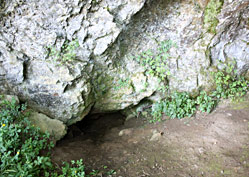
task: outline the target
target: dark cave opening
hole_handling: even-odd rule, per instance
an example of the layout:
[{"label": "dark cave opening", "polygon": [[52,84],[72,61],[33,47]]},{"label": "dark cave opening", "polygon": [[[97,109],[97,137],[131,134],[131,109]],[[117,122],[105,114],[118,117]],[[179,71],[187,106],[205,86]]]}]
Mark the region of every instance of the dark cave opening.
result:
[{"label": "dark cave opening", "polygon": [[[67,140],[74,140],[76,139],[85,140],[89,139],[96,143],[101,142],[103,137],[104,137],[107,132],[111,131],[112,128],[123,126],[125,121],[125,116],[123,115],[119,112],[114,112],[116,113],[106,113],[90,114],[86,116],[83,120],[76,123],[68,127],[68,132],[64,138],[60,141]],[[57,142],[60,143],[60,142],[61,141]]]}]

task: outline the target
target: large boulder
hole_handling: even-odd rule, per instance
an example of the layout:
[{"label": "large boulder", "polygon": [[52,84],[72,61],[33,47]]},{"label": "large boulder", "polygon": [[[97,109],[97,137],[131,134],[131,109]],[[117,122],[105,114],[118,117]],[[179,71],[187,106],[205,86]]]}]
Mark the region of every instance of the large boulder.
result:
[{"label": "large boulder", "polygon": [[[227,63],[235,61],[239,74],[248,73],[249,58],[248,1],[242,0],[218,1],[210,0],[189,0],[183,1],[157,0],[126,0],[122,1],[114,0],[86,0],[62,1],[44,0],[36,1],[29,0],[25,1],[6,1],[0,13],[0,92],[17,95],[21,101],[25,101],[33,109],[68,125],[80,120],[91,111],[95,113],[111,112],[125,109],[136,105],[145,99],[158,100],[165,97],[167,88],[171,91],[186,91],[194,93],[201,89],[207,89],[212,88],[212,77],[209,72],[214,70],[220,61]],[[152,71],[147,67],[153,65],[154,61],[144,64],[145,51],[152,53],[150,57],[161,61],[155,65]],[[167,41],[166,46],[167,50],[162,52],[166,48],[161,46],[163,41]],[[165,75],[161,70],[165,69]],[[164,63],[165,68],[161,67]]]},{"label": "large boulder", "polygon": [[[23,101],[27,102],[30,107],[49,116],[59,120],[69,125],[81,119],[89,112],[96,101],[97,89],[93,87],[95,69],[96,61],[93,59],[97,57],[104,59],[100,55],[104,53],[108,47],[114,42],[122,30],[124,25],[129,23],[132,16],[143,7],[145,0],[135,1],[129,0],[121,1],[99,1],[94,0],[82,1],[78,0],[74,1],[63,1],[55,2],[51,0],[41,1],[6,1],[4,11],[1,11],[0,46],[0,80],[1,84],[0,88],[2,93],[11,93],[17,95]],[[77,40],[79,46],[76,50],[72,49],[66,54],[61,55],[67,42]],[[65,62],[60,61],[66,57],[73,57],[73,61]],[[59,58],[55,59],[59,53]]]}]

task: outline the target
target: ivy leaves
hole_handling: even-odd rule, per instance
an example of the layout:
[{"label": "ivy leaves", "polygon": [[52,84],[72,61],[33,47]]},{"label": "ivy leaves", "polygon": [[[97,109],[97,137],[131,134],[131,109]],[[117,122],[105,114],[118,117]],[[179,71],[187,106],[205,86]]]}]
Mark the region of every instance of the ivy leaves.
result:
[{"label": "ivy leaves", "polygon": [[151,122],[156,122],[161,121],[163,114],[172,118],[176,118],[180,119],[184,117],[191,117],[196,111],[198,109],[203,112],[209,113],[215,108],[218,103],[220,99],[226,99],[228,98],[235,99],[245,95],[249,89],[249,82],[242,76],[238,76],[234,65],[228,64],[224,69],[219,71],[215,73],[212,73],[216,84],[216,89],[212,91],[208,94],[207,92],[203,91],[200,92],[199,96],[195,97],[190,97],[189,93],[183,92],[176,92],[172,94],[162,101],[153,104],[151,112],[152,116]]},{"label": "ivy leaves", "polygon": [[176,44],[171,40],[165,40],[167,41],[163,41],[159,42],[157,50],[154,53],[152,50],[148,50],[143,52],[139,55],[135,57],[136,61],[142,66],[146,69],[146,74],[147,74],[158,77],[160,81],[165,81],[168,75],[169,76],[170,75],[169,66],[169,62],[168,60],[170,56],[169,54],[169,50],[173,47],[176,47]]}]

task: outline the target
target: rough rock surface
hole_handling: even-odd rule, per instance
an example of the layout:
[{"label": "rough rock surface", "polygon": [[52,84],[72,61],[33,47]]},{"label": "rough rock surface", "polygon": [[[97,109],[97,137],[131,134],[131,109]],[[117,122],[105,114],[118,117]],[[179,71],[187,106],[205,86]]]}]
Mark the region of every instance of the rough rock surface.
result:
[{"label": "rough rock surface", "polygon": [[240,1],[241,3],[238,2],[225,5],[219,17],[219,21],[221,22],[217,27],[217,34],[212,41],[209,47],[211,52],[211,58],[213,63],[217,64],[217,60],[221,61],[226,62],[236,61],[238,70],[240,74],[248,71],[249,67],[249,42],[248,44],[249,38],[249,25],[248,21],[249,17],[249,1]]},{"label": "rough rock surface", "polygon": [[[60,120],[67,124],[71,124],[78,120],[82,119],[90,110],[95,101],[95,89],[92,83],[94,73],[93,69],[95,64],[93,58],[104,53],[108,46],[114,42],[125,24],[129,23],[131,16],[143,7],[144,0],[136,1],[127,0],[121,2],[117,1],[82,1],[78,0],[72,1],[61,1],[43,0],[41,1],[17,1],[9,3],[5,10],[5,14],[1,14],[0,43],[0,72],[1,92],[6,93],[10,92],[17,95],[24,101],[28,102],[29,106],[34,109],[44,113],[49,116]],[[53,61],[53,56],[48,55],[48,46],[54,45],[59,52],[66,40],[70,41],[75,39],[78,40],[80,47],[77,49],[76,58],[73,62],[61,65],[58,61]]]},{"label": "rough rock surface", "polygon": [[[216,17],[219,21],[215,34],[208,32],[204,25],[205,7],[209,1],[205,0],[177,0],[173,1],[167,0],[126,0],[122,1],[114,0],[84,0],[65,1],[59,0],[21,1],[7,1],[0,13],[0,93],[17,95],[21,101],[27,102],[30,107],[48,116],[59,120],[68,125],[72,124],[81,119],[92,109],[93,112],[107,112],[121,110],[136,105],[143,99],[159,99],[165,95],[158,93],[159,82],[157,77],[147,74],[145,68],[141,66],[132,57],[140,54],[147,49],[154,51],[158,48],[158,41],[171,40],[177,45],[169,50],[168,66],[170,74],[167,79],[170,90],[174,90],[194,92],[201,88],[211,87],[212,79],[209,73],[218,64],[218,60],[225,62],[235,61],[240,74],[248,72],[249,54],[248,0],[228,0],[224,2],[220,14]],[[75,50],[69,51],[68,55],[73,57],[72,61],[62,62],[62,55],[57,59],[52,54],[54,50],[65,55],[65,44],[76,39],[80,46]]]},{"label": "rough rock surface", "polygon": [[32,111],[29,117],[29,119],[34,126],[38,126],[41,130],[43,132],[48,132],[55,141],[59,140],[60,139],[67,133],[67,129],[65,123],[64,125],[61,121],[54,119],[52,119],[43,114],[36,112]]},{"label": "rough rock surface", "polygon": [[237,67],[240,72],[248,70],[248,66],[249,61],[248,52],[249,48],[248,43],[248,17],[249,13],[248,8],[248,1],[241,0],[239,1],[224,1],[223,9],[218,17],[220,23],[217,25],[217,34],[208,33],[203,22],[204,12],[200,7],[190,1],[161,1],[149,4],[137,15],[122,36],[119,48],[126,51],[122,60],[129,66],[132,61],[128,60],[130,55],[135,55],[149,49],[154,49],[158,47],[157,41],[172,40],[177,44],[177,48],[172,48],[170,52],[169,65],[171,76],[169,76],[169,86],[172,90],[187,91],[192,92],[200,88],[210,87],[210,82],[212,79],[209,73],[217,63],[213,61],[217,60],[225,62],[230,58],[237,62]]}]

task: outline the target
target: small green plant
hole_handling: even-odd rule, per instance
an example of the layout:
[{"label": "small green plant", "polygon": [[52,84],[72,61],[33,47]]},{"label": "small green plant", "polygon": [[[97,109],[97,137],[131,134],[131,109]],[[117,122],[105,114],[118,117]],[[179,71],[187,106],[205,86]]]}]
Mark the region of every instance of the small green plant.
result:
[{"label": "small green plant", "polygon": [[176,44],[173,41],[169,40],[165,40],[167,41],[162,41],[158,44],[159,46],[156,52],[151,51],[153,50],[148,50],[143,52],[139,55],[135,57],[136,61],[142,66],[146,69],[146,73],[154,76],[158,77],[160,81],[165,81],[168,75],[169,77],[170,73],[169,68],[169,63],[168,58],[170,57],[169,52],[169,51],[174,45],[176,48]]},{"label": "small green plant", "polygon": [[[158,88],[157,90],[163,92],[161,93],[166,93],[166,92],[169,88],[169,86],[167,85],[161,84]],[[160,84],[160,83],[159,82],[159,84]]]},{"label": "small green plant", "polygon": [[107,174],[107,175],[111,175],[116,174],[116,171],[112,169],[113,170],[108,171]]},{"label": "small green plant", "polygon": [[189,94],[185,92],[176,92],[171,95],[171,96],[160,102],[156,103],[152,105],[152,113],[153,119],[149,121],[155,123],[156,122],[161,121],[162,115],[164,114],[170,117],[171,118],[176,118],[180,119],[187,116],[187,117],[191,117],[194,114],[196,110],[196,105],[195,100],[191,98]]},{"label": "small green plant", "polygon": [[208,32],[215,34],[216,32],[216,26],[217,26],[219,22],[217,18],[217,16],[220,12],[224,2],[224,0],[210,0],[205,10],[204,15],[204,23],[207,28]]},{"label": "small green plant", "polygon": [[108,171],[105,171],[109,168],[107,166],[103,166],[103,170],[92,170],[92,172],[88,173],[90,174],[86,176],[89,177],[93,177],[102,176],[104,174],[105,177],[107,174],[107,176],[111,175],[116,174],[116,171],[112,169]]},{"label": "small green plant", "polygon": [[128,87],[130,84],[130,79],[128,78],[126,79],[120,79],[118,80],[116,85],[114,86],[114,90],[119,90],[119,89]]},{"label": "small green plant", "polygon": [[235,69],[234,63],[232,64],[227,64],[224,69],[219,71],[215,73],[212,73],[214,77],[216,86],[216,90],[210,94],[218,99],[224,98],[225,99],[229,98],[234,99],[243,96],[247,93],[248,89],[248,85],[249,83],[243,76],[239,76],[238,77],[237,72]]},{"label": "small green plant", "polygon": [[208,95],[207,94],[205,91],[201,91],[199,96],[196,99],[196,104],[200,106],[199,107],[200,111],[210,113],[215,107],[217,103],[217,101],[210,96]]},{"label": "small green plant", "polygon": [[171,95],[171,98],[165,100],[163,104],[164,105],[164,109],[163,112],[167,115],[172,118],[176,118],[180,119],[187,116],[187,117],[191,117],[195,112],[196,110],[196,106],[195,101],[191,98],[189,94],[185,92],[176,92]]},{"label": "small green plant", "polygon": [[83,164],[83,160],[81,159],[76,161],[72,160],[71,163],[64,162],[62,168],[61,166],[61,170],[62,174],[59,174],[59,175],[55,172],[51,174],[48,173],[46,177],[51,177],[49,176],[58,177],[85,177],[85,166]]},{"label": "small green plant", "polygon": [[55,61],[59,61],[63,64],[68,63],[72,61],[76,58],[76,50],[79,46],[79,44],[78,40],[74,40],[72,41],[65,41],[65,42],[61,48],[61,50],[56,49],[56,47],[55,46],[51,46],[47,47],[48,52],[50,57],[52,57]]},{"label": "small green plant", "polygon": [[97,176],[98,176],[99,172],[98,170],[92,170],[89,174],[89,175],[94,177]]},{"label": "small green plant", "polygon": [[1,101],[0,110],[0,155],[1,159],[0,166],[0,175],[3,176],[42,176],[47,169],[52,169],[53,167],[49,155],[42,153],[42,151],[51,149],[53,147],[53,143],[49,143],[49,134],[40,132],[39,128],[32,126],[27,117],[27,114],[25,113],[26,105],[21,106],[17,105],[14,99],[10,102],[6,101]]}]

